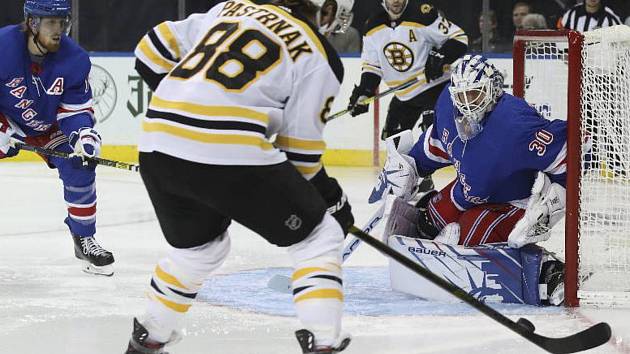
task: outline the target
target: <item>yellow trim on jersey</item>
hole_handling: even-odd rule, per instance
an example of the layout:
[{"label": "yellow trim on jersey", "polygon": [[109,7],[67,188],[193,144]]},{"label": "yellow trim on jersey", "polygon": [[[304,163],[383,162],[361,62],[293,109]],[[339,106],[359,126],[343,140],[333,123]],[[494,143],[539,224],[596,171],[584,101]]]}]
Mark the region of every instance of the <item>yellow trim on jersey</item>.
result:
[{"label": "yellow trim on jersey", "polygon": [[176,59],[180,59],[181,55],[180,50],[175,37],[170,28],[166,22],[163,22],[157,26],[157,30],[161,35],[167,41],[169,48],[175,52],[176,58]]},{"label": "yellow trim on jersey", "polygon": [[406,26],[410,27],[423,28],[427,26],[416,22],[404,21],[400,23],[400,26]]},{"label": "yellow trim on jersey", "polygon": [[174,65],[167,61],[160,55],[152,50],[149,44],[149,39],[145,36],[138,45],[138,47],[142,52],[150,61],[166,70],[166,71],[170,71],[174,66]]},{"label": "yellow trim on jersey", "polygon": [[235,134],[231,135],[225,134],[219,134],[207,133],[191,130],[181,127],[172,126],[167,124],[159,123],[151,123],[144,121],[142,124],[142,130],[149,133],[156,132],[163,133],[198,142],[212,144],[240,145],[257,146],[264,150],[271,150],[275,147],[265,139],[260,137],[254,136]]},{"label": "yellow trim on jersey", "polygon": [[300,302],[305,300],[314,299],[337,299],[342,302],[344,297],[340,290],[336,289],[318,289],[320,290],[315,290],[303,295],[294,298],[294,303]]},{"label": "yellow trim on jersey", "polygon": [[316,164],[318,165],[312,166],[308,166],[294,165],[297,170],[303,175],[313,175],[317,173],[321,169],[322,165],[321,163]]},{"label": "yellow trim on jersey", "polygon": [[233,106],[211,106],[203,105],[180,101],[171,101],[163,99],[153,94],[150,105],[152,107],[167,109],[173,109],[193,114],[216,117],[216,116],[225,117],[245,118],[258,121],[267,125],[269,121],[268,115],[257,111],[245,108]]},{"label": "yellow trim on jersey", "polygon": [[[312,30],[309,25],[290,14],[279,7],[271,5],[259,5],[252,2],[248,0],[238,0],[246,3],[252,6],[261,7],[266,9],[270,12],[279,11],[283,16],[281,17],[286,17],[304,30],[305,34],[309,37],[323,56],[328,60],[328,56],[321,41],[317,35]],[[275,14],[278,15],[278,13]]]},{"label": "yellow trim on jersey", "polygon": [[426,84],[426,80],[420,80],[418,83],[414,84],[408,88],[396,92],[395,95],[399,97],[403,96],[411,92],[421,86],[425,84]]},{"label": "yellow trim on jersey", "polygon": [[325,142],[322,140],[307,140],[290,137],[282,136],[278,135],[274,144],[282,148],[292,149],[290,148],[305,150],[312,150],[321,151],[325,150],[326,146]]},{"label": "yellow trim on jersey", "polygon": [[453,38],[460,35],[464,34],[465,36],[465,32],[464,31],[460,29],[461,30],[456,31],[449,36],[448,38]]},{"label": "yellow trim on jersey", "polygon": [[398,80],[388,81],[384,82],[390,87],[393,87],[401,85],[414,79],[417,77],[419,78],[419,83],[426,83],[426,78],[421,76],[424,76],[424,70],[421,71],[402,80]]},{"label": "yellow trim on jersey", "polygon": [[155,273],[158,278],[166,283],[179,288],[189,290],[186,286],[185,286],[175,277],[162,270],[160,266],[158,264],[155,269]]},{"label": "yellow trim on jersey", "polygon": [[180,313],[184,313],[187,312],[192,305],[190,304],[186,305],[182,304],[179,304],[170,300],[164,298],[159,295],[155,294],[152,294],[152,298],[156,299],[157,300],[164,305],[172,310]]},{"label": "yellow trim on jersey", "polygon": [[368,31],[365,35],[366,37],[369,36],[370,36],[381,30],[388,28],[388,26],[384,24],[382,24]]}]

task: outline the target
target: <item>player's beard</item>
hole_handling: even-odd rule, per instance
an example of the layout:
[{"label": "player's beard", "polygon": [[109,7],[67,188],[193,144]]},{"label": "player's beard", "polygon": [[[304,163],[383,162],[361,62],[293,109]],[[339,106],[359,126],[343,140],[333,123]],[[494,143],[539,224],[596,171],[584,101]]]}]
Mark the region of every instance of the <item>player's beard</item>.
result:
[{"label": "player's beard", "polygon": [[57,36],[53,36],[49,37],[38,36],[38,38],[36,38],[41,46],[50,53],[53,53],[58,51],[60,47],[61,43],[61,35]]}]

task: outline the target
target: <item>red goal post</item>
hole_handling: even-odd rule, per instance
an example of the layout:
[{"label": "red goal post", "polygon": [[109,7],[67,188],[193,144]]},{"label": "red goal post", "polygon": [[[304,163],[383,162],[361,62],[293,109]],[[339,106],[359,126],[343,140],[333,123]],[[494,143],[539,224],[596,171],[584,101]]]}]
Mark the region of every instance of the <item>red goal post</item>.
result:
[{"label": "red goal post", "polygon": [[564,258],[566,267],[565,280],[565,305],[592,304],[612,306],[630,304],[630,182],[629,178],[630,152],[630,27],[616,26],[582,34],[574,31],[518,31],[514,39],[513,56],[513,94],[525,99],[548,119],[564,119],[568,120],[567,139],[567,174],[566,217],[564,227],[564,242],[557,242],[563,236],[554,230],[555,245],[551,241],[551,247]]}]

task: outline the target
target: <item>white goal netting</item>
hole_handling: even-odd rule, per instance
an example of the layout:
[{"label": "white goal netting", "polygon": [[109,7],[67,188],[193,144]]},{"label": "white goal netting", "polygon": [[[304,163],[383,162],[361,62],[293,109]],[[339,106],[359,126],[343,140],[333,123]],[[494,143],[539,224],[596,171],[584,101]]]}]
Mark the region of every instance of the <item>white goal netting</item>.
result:
[{"label": "white goal netting", "polygon": [[[582,168],[579,191],[579,215],[578,296],[582,304],[630,305],[630,26],[617,26],[585,33],[581,57],[582,64],[580,105],[581,109],[581,141],[591,141],[582,151]],[[525,76],[525,99],[549,119],[567,119],[568,94],[568,42],[565,36],[525,40],[524,72]],[[543,246],[553,249],[560,254],[564,253],[564,228],[559,226],[549,242]]]}]

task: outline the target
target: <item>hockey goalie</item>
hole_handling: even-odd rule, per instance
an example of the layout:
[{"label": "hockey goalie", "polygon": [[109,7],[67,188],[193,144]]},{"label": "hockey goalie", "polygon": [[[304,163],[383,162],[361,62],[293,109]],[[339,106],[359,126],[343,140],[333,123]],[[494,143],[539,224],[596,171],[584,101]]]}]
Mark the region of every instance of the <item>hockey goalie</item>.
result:
[{"label": "hockey goalie", "polygon": [[[390,189],[395,196],[384,232],[385,241],[392,247],[481,300],[486,301],[540,305],[561,305],[564,299],[564,264],[535,243],[549,239],[551,228],[564,216],[566,168],[566,121],[545,119],[522,99],[503,92],[503,75],[484,57],[466,55],[452,72],[450,85],[444,89],[436,105],[434,123],[414,143],[411,131],[402,132],[387,139],[388,158],[370,199],[374,201],[386,197],[383,192]],[[451,296],[392,261],[391,272],[392,288],[428,299],[451,300]],[[455,168],[456,178],[440,191],[431,191],[423,196],[414,205],[410,203],[423,176],[428,176],[436,170],[451,165]]]}]

